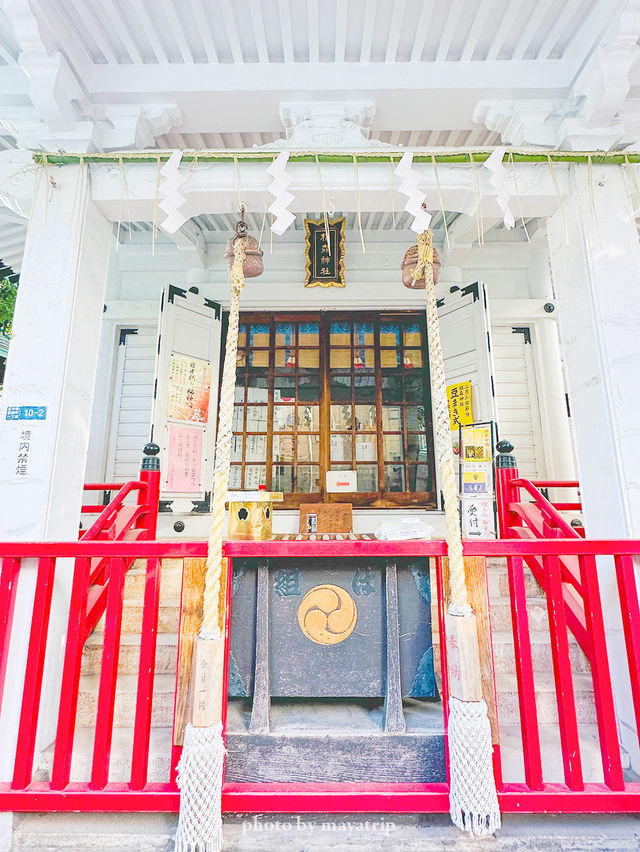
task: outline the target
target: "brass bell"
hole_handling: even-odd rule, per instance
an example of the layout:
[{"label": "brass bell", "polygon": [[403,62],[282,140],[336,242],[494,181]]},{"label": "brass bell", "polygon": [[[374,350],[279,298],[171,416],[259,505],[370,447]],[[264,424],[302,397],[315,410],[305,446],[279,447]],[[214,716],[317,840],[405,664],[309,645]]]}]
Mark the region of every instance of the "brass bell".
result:
[{"label": "brass bell", "polygon": [[[426,284],[424,276],[414,282],[413,278],[413,274],[418,262],[418,246],[414,245],[407,250],[401,265],[402,277],[402,283],[406,288],[415,289],[426,289]],[[433,270],[434,282],[437,286],[441,264],[441,262],[435,247],[433,250]]]},{"label": "brass bell", "polygon": [[241,207],[241,219],[236,223],[236,235],[228,241],[225,253],[229,270],[231,270],[234,259],[234,244],[236,240],[241,239],[244,241],[244,253],[243,274],[245,278],[252,278],[260,275],[264,272],[263,254],[256,239],[248,234],[248,228],[244,218],[244,207]]}]

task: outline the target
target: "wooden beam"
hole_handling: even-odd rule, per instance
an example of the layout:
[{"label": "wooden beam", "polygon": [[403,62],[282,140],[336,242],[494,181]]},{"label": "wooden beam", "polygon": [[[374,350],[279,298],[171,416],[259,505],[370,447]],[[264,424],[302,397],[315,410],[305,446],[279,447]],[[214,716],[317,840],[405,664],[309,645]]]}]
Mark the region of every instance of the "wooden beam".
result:
[{"label": "wooden beam", "polygon": [[435,10],[435,0],[422,0],[420,16],[415,32],[413,45],[410,58],[410,62],[417,62],[421,61],[425,43],[429,32],[429,25]]},{"label": "wooden beam", "polygon": [[373,32],[375,25],[377,6],[377,0],[366,0],[365,14],[361,45],[360,58],[360,62],[370,63],[373,36]]},{"label": "wooden beam", "polygon": [[185,726],[189,718],[189,686],[191,675],[194,643],[203,621],[203,602],[206,558],[192,559],[186,558],[184,561],[179,636],[177,677],[176,686],[176,698],[173,740],[174,745],[182,746]]}]

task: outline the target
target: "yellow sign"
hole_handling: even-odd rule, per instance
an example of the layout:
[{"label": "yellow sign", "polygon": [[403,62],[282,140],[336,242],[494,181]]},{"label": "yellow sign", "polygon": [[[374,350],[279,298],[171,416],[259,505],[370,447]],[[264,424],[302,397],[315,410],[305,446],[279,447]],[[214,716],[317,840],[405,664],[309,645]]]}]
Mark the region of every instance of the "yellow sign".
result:
[{"label": "yellow sign", "polygon": [[462,428],[463,463],[472,462],[491,462],[492,458],[491,433],[491,424]]},{"label": "yellow sign", "polygon": [[470,380],[446,386],[450,420],[450,426],[451,430],[457,430],[459,425],[460,427],[473,422],[472,405],[472,384]]},{"label": "yellow sign", "polygon": [[346,590],[335,585],[325,584],[313,588],[304,596],[298,611],[298,621],[301,630],[307,638],[316,643],[326,645],[337,644],[349,637],[355,626],[357,619],[357,609],[354,601]]}]

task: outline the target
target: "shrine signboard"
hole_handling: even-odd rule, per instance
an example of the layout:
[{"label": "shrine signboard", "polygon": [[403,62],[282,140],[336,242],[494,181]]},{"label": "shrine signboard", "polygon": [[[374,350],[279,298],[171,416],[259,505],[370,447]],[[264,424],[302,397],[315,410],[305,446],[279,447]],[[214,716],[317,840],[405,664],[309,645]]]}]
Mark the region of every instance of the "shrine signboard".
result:
[{"label": "shrine signboard", "polygon": [[305,241],[306,265],[305,287],[345,287],[344,254],[345,218],[337,219],[305,220],[306,243]]}]

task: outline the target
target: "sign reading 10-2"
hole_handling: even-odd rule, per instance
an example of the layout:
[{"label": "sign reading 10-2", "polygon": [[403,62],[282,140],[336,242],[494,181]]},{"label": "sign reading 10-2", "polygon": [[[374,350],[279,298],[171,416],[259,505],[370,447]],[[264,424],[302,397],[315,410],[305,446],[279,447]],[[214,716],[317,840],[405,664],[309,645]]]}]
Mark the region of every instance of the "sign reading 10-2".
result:
[{"label": "sign reading 10-2", "polygon": [[33,406],[8,406],[6,412],[6,420],[45,420],[47,415],[47,406],[31,405]]}]

